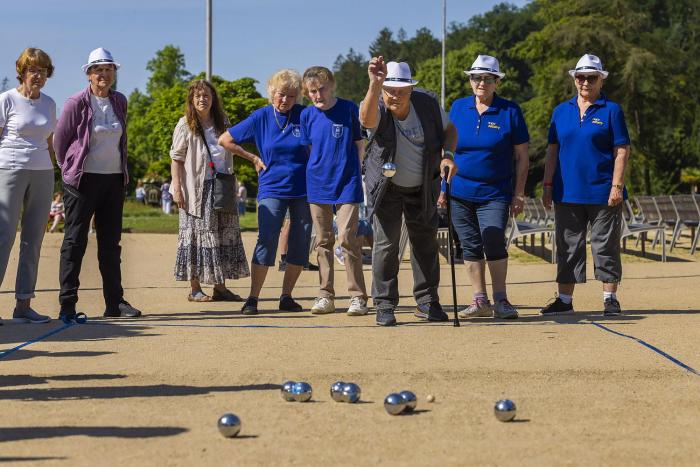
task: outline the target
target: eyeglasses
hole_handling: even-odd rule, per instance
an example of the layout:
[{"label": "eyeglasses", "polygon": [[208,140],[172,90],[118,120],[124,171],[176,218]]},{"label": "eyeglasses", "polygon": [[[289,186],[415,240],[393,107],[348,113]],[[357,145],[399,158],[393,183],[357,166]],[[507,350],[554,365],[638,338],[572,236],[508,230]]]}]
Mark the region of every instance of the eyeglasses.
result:
[{"label": "eyeglasses", "polygon": [[383,87],[383,91],[389,96],[393,98],[397,99],[409,96],[412,90],[410,86],[405,87]]},{"label": "eyeglasses", "polygon": [[48,74],[48,72],[47,68],[35,68],[31,67],[27,69],[27,74],[38,75],[43,76]]},{"label": "eyeglasses", "polygon": [[576,75],[575,78],[577,82],[581,84],[585,82],[588,82],[589,84],[593,84],[597,82],[599,75],[595,74],[596,75]]},{"label": "eyeglasses", "polygon": [[475,74],[471,74],[473,75],[470,75],[470,80],[475,83],[478,83],[483,81],[485,84],[492,84],[496,82],[496,77],[495,77],[491,75]]},{"label": "eyeglasses", "polygon": [[287,93],[278,91],[274,93],[276,97],[281,100],[287,99],[288,100],[294,101],[298,98],[296,93]]}]

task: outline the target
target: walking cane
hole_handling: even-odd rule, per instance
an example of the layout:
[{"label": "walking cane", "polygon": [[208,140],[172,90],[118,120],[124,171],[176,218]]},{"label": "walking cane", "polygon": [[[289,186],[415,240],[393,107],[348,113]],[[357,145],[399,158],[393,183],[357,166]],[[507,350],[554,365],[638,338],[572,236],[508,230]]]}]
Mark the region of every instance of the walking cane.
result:
[{"label": "walking cane", "polygon": [[449,167],[445,167],[444,174],[446,185],[446,195],[448,219],[448,248],[449,256],[448,260],[450,264],[451,270],[453,305],[454,319],[453,323],[454,327],[460,327],[460,323],[458,318],[456,286],[453,245],[451,228],[452,224],[451,207],[451,196],[450,192],[451,188],[450,183],[448,180],[449,171]]}]

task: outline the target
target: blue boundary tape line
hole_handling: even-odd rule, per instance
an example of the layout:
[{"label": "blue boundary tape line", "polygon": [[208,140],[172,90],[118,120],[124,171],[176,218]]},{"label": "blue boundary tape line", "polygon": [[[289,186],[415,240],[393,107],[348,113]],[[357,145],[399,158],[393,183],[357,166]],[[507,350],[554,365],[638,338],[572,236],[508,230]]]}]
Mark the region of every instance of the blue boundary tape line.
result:
[{"label": "blue boundary tape line", "polygon": [[23,348],[32,344],[43,340],[51,336],[59,333],[75,325],[74,323],[68,323],[61,327],[53,330],[43,335],[28,341],[13,348],[0,352],[0,359],[4,358],[13,353]]},{"label": "blue boundary tape line", "polygon": [[615,331],[605,326],[595,322],[590,323],[601,329],[618,336],[630,339],[653,351],[680,367],[697,376],[700,376],[700,372],[682,362],[653,345],[639,338]]}]

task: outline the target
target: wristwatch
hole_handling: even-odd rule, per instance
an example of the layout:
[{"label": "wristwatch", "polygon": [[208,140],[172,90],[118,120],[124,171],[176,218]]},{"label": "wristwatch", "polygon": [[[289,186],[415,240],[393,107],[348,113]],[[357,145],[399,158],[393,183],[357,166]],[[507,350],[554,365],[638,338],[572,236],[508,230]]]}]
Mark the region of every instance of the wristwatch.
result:
[{"label": "wristwatch", "polygon": [[618,188],[616,189],[622,190],[624,189],[624,185],[620,184],[612,184],[612,188]]},{"label": "wristwatch", "polygon": [[443,150],[443,158],[447,158],[451,160],[454,160],[454,152],[450,150]]}]

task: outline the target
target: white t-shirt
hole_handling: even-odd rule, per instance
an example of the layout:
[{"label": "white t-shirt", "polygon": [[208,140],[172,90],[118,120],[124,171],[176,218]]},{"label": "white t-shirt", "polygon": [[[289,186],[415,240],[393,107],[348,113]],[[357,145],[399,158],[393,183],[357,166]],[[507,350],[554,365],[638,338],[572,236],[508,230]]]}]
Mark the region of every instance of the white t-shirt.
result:
[{"label": "white t-shirt", "polygon": [[114,111],[108,97],[102,98],[91,94],[91,105],[93,113],[92,128],[90,139],[89,151],[84,163],[84,172],[90,173],[107,174],[122,173],[122,164],[120,148],[120,141],[123,131],[121,124]]},{"label": "white t-shirt", "polygon": [[48,149],[47,139],[53,132],[56,126],[56,105],[53,99],[43,93],[36,99],[26,98],[14,88],[0,94],[0,127],[2,131],[0,135],[0,168],[5,169],[48,170],[53,168]]},{"label": "white t-shirt", "polygon": [[[425,146],[423,129],[419,118],[411,102],[409,113],[406,118],[402,121],[394,116],[393,120],[396,129],[397,145],[394,161],[396,168],[396,172],[390,181],[395,185],[403,187],[416,187],[423,184],[423,151]],[[446,112],[440,107],[443,131],[447,127],[450,121]],[[376,131],[376,127],[368,130],[370,135]]]},{"label": "white t-shirt", "polygon": [[[218,143],[218,137],[213,127],[209,127],[204,130],[207,145],[211,153],[211,156],[214,163],[216,172],[229,173],[229,170],[226,163],[225,151]],[[205,180],[213,179],[214,176],[207,160],[207,168],[205,172]]]}]

